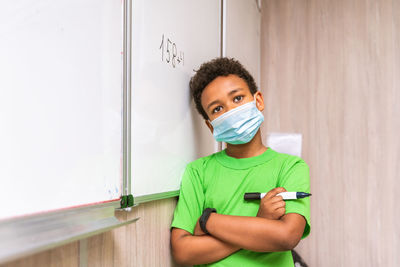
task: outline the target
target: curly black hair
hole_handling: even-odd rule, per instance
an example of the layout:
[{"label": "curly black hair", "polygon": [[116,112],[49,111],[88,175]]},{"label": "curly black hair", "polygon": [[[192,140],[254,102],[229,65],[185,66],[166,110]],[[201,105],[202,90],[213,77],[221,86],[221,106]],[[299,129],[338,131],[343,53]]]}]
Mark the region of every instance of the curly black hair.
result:
[{"label": "curly black hair", "polygon": [[222,76],[235,75],[243,79],[247,84],[250,90],[253,95],[257,92],[257,86],[254,79],[251,75],[243,66],[240,62],[232,58],[221,57],[223,58],[216,58],[208,62],[202,64],[199,69],[196,73],[191,79],[189,84],[190,86],[191,94],[194,100],[196,107],[197,111],[202,115],[205,120],[208,120],[209,118],[201,104],[201,96],[204,89],[211,82],[218,77]]}]

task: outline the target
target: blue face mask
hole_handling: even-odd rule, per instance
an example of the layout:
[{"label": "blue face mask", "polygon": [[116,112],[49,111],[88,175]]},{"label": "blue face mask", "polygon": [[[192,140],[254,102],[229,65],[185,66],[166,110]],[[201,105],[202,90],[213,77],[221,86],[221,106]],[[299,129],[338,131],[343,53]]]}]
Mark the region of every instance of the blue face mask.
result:
[{"label": "blue face mask", "polygon": [[250,142],[253,138],[257,132],[261,124],[264,120],[264,116],[258,109],[256,106],[256,99],[254,101],[244,104],[223,114],[210,122],[214,130],[213,135],[216,141],[229,143],[230,144],[244,144]]}]

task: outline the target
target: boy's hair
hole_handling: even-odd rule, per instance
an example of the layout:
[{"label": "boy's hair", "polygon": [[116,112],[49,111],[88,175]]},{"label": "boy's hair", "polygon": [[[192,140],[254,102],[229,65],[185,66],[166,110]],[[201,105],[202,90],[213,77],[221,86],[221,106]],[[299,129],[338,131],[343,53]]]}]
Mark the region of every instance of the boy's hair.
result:
[{"label": "boy's hair", "polygon": [[190,86],[191,94],[194,100],[196,107],[197,111],[202,115],[205,120],[208,120],[208,116],[201,104],[201,96],[203,91],[205,87],[215,79],[220,76],[236,75],[244,80],[247,84],[250,90],[253,95],[257,92],[257,86],[254,79],[248,71],[244,68],[240,62],[232,58],[222,57],[224,58],[216,58],[208,62],[202,64],[190,81]]}]

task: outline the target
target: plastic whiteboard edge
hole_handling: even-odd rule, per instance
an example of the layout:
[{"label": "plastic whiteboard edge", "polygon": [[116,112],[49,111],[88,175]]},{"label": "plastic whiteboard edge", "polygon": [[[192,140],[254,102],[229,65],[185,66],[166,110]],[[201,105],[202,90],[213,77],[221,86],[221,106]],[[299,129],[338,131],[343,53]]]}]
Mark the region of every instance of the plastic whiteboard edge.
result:
[{"label": "plastic whiteboard edge", "polygon": [[262,4],[262,0],[255,0],[258,11],[259,12],[261,12]]},{"label": "plastic whiteboard edge", "polygon": [[119,201],[109,203],[96,206],[73,209],[73,210],[53,212],[24,218],[6,220],[0,222],[0,258],[0,265],[8,262],[75,241],[108,231],[112,229],[132,223],[138,220],[138,217],[125,221],[118,220],[115,216],[115,210],[119,205]]},{"label": "plastic whiteboard edge", "polygon": [[131,60],[132,38],[132,0],[124,0],[123,7],[123,77],[123,81],[122,85],[123,93],[123,108],[123,134],[122,138],[123,146],[123,167],[122,190],[122,194],[127,196],[131,194],[131,179],[130,181],[131,173],[131,96],[132,90],[131,86],[132,80],[131,74],[132,68]]},{"label": "plastic whiteboard edge", "polygon": [[180,191],[178,190],[173,190],[175,191],[170,191],[159,193],[145,195],[135,196],[134,194],[134,205],[147,202],[152,201],[170,198],[178,196]]}]

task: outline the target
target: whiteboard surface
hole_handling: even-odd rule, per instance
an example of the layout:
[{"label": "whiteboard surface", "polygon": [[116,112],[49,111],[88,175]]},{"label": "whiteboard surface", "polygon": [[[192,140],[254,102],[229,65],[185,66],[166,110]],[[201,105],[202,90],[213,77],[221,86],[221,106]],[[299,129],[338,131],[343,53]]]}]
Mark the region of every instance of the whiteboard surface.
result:
[{"label": "whiteboard surface", "polygon": [[122,1],[96,0],[75,0],[61,1],[39,0],[16,0],[0,2],[0,181],[0,219],[80,205],[120,198],[121,180],[122,77]]},{"label": "whiteboard surface", "polygon": [[134,197],[161,193],[179,190],[180,180],[187,163],[201,156],[205,156],[214,152],[214,139],[201,118],[194,109],[191,100],[189,90],[189,81],[194,69],[198,69],[201,63],[219,56],[220,38],[220,2],[213,0],[175,0],[171,1],[139,0],[133,2],[132,65],[132,102],[131,123],[132,127],[131,152],[132,193]]}]

